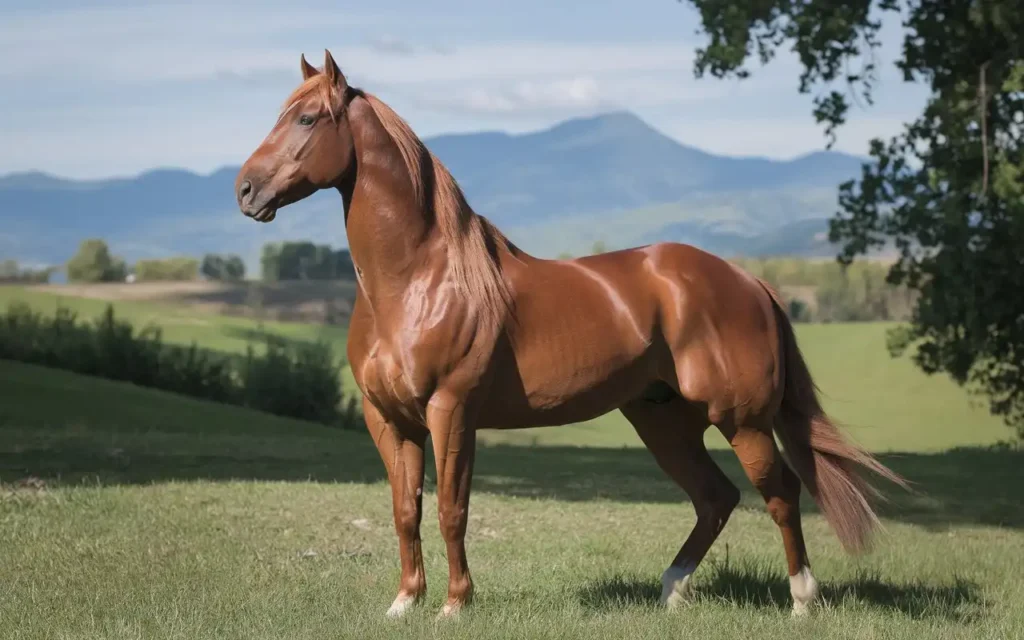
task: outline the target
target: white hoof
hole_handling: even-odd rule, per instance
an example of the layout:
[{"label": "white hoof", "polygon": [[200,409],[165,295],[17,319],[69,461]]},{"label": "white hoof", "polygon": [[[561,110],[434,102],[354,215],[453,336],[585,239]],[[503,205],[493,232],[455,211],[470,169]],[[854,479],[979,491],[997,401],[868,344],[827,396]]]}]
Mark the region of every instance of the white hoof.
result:
[{"label": "white hoof", "polygon": [[444,619],[457,618],[463,606],[459,604],[446,603],[439,612],[437,616],[438,620]]},{"label": "white hoof", "polygon": [[408,613],[415,605],[417,601],[416,596],[404,594],[399,594],[394,601],[386,613],[386,617],[392,619],[396,619],[401,617]]},{"label": "white hoof", "polygon": [[692,600],[694,593],[691,577],[695,567],[689,566],[682,567],[670,566],[663,574],[661,579],[663,587],[660,601],[662,605],[670,609],[678,607]]},{"label": "white hoof", "polygon": [[790,576],[791,594],[793,601],[792,617],[796,618],[808,615],[818,595],[818,584],[809,567],[804,566],[795,576]]}]

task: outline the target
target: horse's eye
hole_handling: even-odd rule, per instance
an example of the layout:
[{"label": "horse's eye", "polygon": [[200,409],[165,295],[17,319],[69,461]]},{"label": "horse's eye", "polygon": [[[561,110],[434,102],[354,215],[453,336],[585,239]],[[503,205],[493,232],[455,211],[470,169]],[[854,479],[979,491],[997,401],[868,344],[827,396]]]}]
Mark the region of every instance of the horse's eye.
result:
[{"label": "horse's eye", "polygon": [[316,117],[312,115],[302,115],[299,119],[299,124],[305,126],[310,126],[316,121]]}]

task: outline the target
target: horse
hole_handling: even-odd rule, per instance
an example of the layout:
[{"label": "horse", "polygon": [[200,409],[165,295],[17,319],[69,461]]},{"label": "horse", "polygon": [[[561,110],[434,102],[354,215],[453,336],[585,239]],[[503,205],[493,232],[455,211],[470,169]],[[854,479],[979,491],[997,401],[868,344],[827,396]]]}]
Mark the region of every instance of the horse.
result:
[{"label": "horse", "polygon": [[398,592],[386,615],[401,617],[423,599],[426,589],[420,534],[425,445],[429,436],[436,461],[438,515],[449,566],[447,598],[438,617],[454,616],[471,601],[474,588],[464,547],[478,430],[566,425],[620,409],[663,471],[690,497],[697,522],[662,576],[661,604],[673,609],[693,598],[692,576],[741,499],[737,488],[713,461],[704,444],[704,432],[713,424],[729,443],[782,535],[795,617],[808,613],[819,594],[802,533],[799,495],[806,488],[848,553],[867,550],[878,519],[870,500],[880,495],[861,473],[867,471],[906,488],[906,481],[848,438],[825,413],[780,297],[768,284],[719,257],[687,244],[660,243],[568,260],[540,259],[520,249],[470,206],[455,179],[399,115],[376,96],[351,86],[327,49],[321,69],[300,58],[302,82],[286,100],[271,131],[240,169],[234,186],[242,214],[263,224],[274,220],[279,210],[322,189],[335,188],[341,195],[346,231],[358,288],[350,322],[347,355],[362,401],[366,426],[388,472],[401,569]]}]

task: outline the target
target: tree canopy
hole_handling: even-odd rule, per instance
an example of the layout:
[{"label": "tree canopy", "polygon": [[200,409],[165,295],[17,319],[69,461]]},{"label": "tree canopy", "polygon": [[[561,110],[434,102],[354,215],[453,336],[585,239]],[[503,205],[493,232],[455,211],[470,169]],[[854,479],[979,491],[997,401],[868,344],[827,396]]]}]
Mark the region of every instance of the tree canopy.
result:
[{"label": "tree canopy", "polygon": [[123,281],[127,274],[127,268],[125,262],[120,258],[111,255],[108,246],[104,240],[95,238],[83,240],[80,244],[77,253],[66,263],[66,270],[69,282],[77,282],[90,283]]},{"label": "tree canopy", "polygon": [[206,254],[203,258],[200,269],[200,272],[207,278],[211,280],[236,282],[244,279],[245,275],[245,264],[241,257],[235,254],[226,255],[214,254]]},{"label": "tree canopy", "polygon": [[263,246],[261,257],[262,280],[270,282],[292,280],[329,280],[340,279],[355,280],[355,269],[349,251],[345,249],[334,250],[329,245],[317,245],[308,241],[286,241],[277,243],[269,243]]},{"label": "tree canopy", "polygon": [[839,261],[845,265],[873,249],[891,247],[898,255],[887,276],[891,283],[905,285],[919,292],[911,322],[890,333],[890,349],[895,356],[910,350],[916,363],[927,373],[945,371],[958,382],[986,395],[993,412],[1024,433],[1024,165],[1024,5],[1014,0],[687,0],[699,10],[707,44],[697,51],[696,76],[745,78],[751,74],[750,61],[768,63],[781,48],[790,46],[801,62],[800,92],[815,93],[812,113],[832,145],[836,129],[846,122],[852,100],[869,105],[878,80],[880,31],[885,21],[898,21],[903,30],[902,51],[893,62],[908,82],[927,84],[931,93],[923,112],[891,140],[873,139],[861,176],[840,186],[837,211],[830,224],[830,239],[840,245]]}]

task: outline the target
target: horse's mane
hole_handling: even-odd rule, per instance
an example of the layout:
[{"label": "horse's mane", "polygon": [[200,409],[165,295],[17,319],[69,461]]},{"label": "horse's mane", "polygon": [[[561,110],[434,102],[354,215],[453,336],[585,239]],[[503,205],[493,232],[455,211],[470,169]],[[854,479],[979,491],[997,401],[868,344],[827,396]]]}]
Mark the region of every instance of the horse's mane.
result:
[{"label": "horse's mane", "polygon": [[[514,251],[512,243],[489,221],[472,210],[457,182],[447,169],[428,149],[403,118],[377,97],[363,91],[359,91],[397,147],[407,169],[415,196],[425,215],[432,217],[446,244],[450,271],[455,283],[464,294],[478,304],[481,320],[492,327],[499,327],[511,310],[512,298],[510,288],[501,271],[498,253],[499,248]],[[301,85],[286,103],[286,107],[315,92],[335,117],[332,107],[336,99],[324,74],[317,74]]]}]

